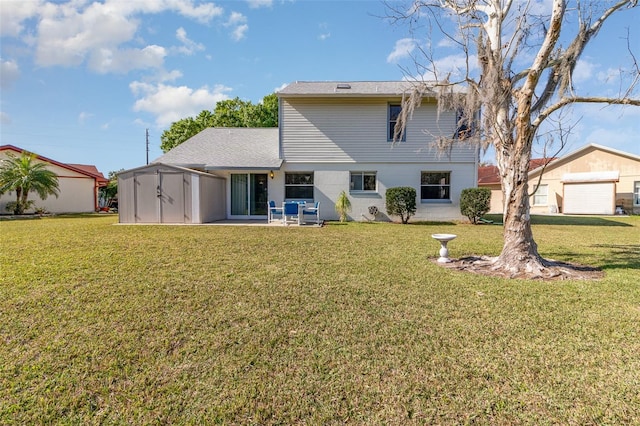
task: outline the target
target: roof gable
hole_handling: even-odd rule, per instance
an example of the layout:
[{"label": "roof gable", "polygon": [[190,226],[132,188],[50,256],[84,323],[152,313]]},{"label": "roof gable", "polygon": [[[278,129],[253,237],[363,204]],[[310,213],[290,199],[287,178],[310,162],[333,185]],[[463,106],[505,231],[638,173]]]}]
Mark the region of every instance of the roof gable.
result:
[{"label": "roof gable", "polygon": [[12,151],[21,154],[24,152],[28,152],[34,154],[36,158],[41,161],[67,169],[74,172],[82,174],[95,179],[100,184],[106,184],[108,181],[101,172],[99,172],[95,166],[91,165],[70,164],[58,162],[58,161],[39,155],[28,150],[11,145],[0,145],[0,151]]},{"label": "roof gable", "polygon": [[[546,168],[548,170],[553,169],[561,166],[581,157],[589,154],[595,151],[599,151],[622,157],[628,158],[640,162],[640,156],[600,145],[592,143],[586,145],[559,158]],[[542,171],[544,169],[540,166],[529,172],[530,176],[538,176]]]}]

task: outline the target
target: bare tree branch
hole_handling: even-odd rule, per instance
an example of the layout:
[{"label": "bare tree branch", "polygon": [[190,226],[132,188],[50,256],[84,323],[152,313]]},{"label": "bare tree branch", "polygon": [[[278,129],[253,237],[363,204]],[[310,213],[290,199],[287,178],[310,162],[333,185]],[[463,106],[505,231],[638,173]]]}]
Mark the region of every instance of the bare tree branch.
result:
[{"label": "bare tree branch", "polygon": [[582,103],[596,103],[614,105],[625,105],[640,106],[640,99],[618,98],[596,97],[581,97],[575,96],[573,97],[564,97],[554,104],[550,106],[538,115],[538,117],[532,122],[532,126],[535,128],[539,127],[541,123],[554,112],[559,110],[569,104]]}]

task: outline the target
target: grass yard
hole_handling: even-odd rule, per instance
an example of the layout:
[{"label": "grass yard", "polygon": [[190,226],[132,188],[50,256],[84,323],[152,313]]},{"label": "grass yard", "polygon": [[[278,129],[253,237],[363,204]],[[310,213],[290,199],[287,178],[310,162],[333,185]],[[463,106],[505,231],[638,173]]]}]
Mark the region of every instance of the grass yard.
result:
[{"label": "grass yard", "polygon": [[0,424],[611,424],[640,424],[640,218],[536,218],[533,232],[544,257],[601,267],[606,273],[604,280],[548,282],[498,279],[445,269],[433,262],[440,245],[429,236],[439,231],[459,235],[449,246],[452,258],[475,254],[497,255],[501,247],[500,225],[330,223],[325,228],[205,226],[117,226],[115,216],[97,216],[0,221]]}]

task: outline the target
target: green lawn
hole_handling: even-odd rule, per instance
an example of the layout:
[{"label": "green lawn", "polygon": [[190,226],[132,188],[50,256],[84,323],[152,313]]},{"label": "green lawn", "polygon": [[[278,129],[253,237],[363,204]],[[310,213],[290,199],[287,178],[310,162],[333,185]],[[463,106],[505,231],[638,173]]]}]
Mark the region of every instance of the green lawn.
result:
[{"label": "green lawn", "polygon": [[449,246],[453,258],[476,254],[497,255],[501,247],[500,225],[329,223],[325,228],[201,226],[117,226],[115,216],[97,216],[0,221],[0,424],[604,424],[640,424],[640,218],[534,218],[534,235],[544,257],[602,267],[606,277],[598,281],[535,281],[498,279],[441,268],[433,261],[440,245],[429,236],[439,231],[459,235]]}]

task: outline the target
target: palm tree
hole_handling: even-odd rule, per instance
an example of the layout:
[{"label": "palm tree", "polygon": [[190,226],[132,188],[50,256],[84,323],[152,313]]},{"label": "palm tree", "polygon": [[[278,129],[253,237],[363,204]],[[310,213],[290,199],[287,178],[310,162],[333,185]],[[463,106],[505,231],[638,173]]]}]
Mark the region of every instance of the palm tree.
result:
[{"label": "palm tree", "polygon": [[58,197],[59,189],[58,176],[52,171],[46,169],[46,163],[39,162],[35,162],[35,154],[24,151],[20,157],[10,154],[8,154],[6,159],[0,161],[0,195],[10,191],[16,191],[16,202],[13,213],[22,215],[32,202],[28,202],[28,196],[30,192],[35,192],[43,201],[50,195]]}]

